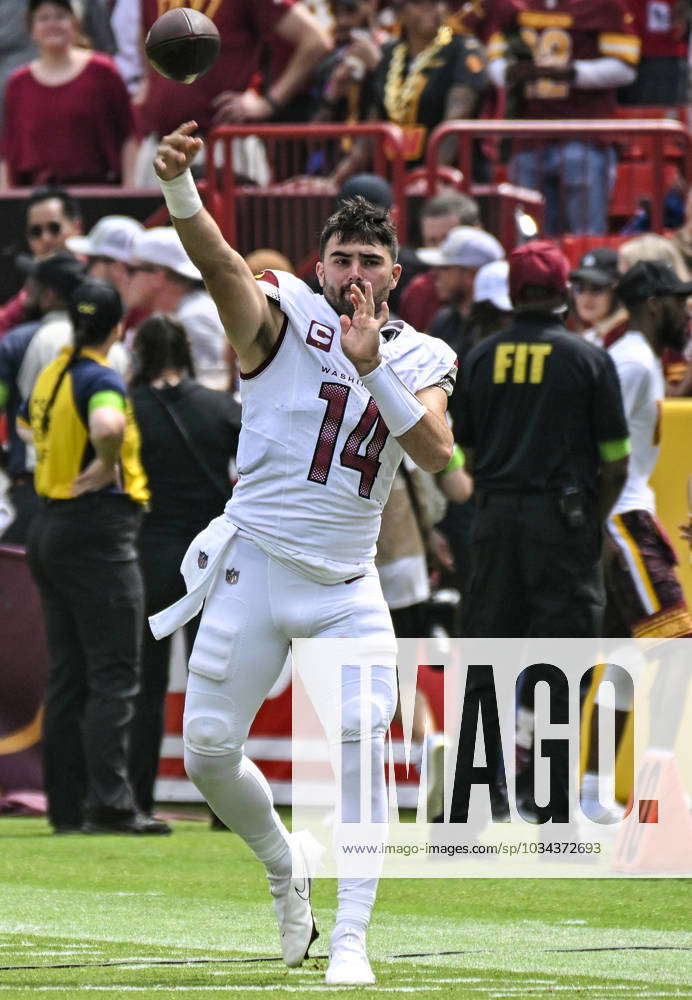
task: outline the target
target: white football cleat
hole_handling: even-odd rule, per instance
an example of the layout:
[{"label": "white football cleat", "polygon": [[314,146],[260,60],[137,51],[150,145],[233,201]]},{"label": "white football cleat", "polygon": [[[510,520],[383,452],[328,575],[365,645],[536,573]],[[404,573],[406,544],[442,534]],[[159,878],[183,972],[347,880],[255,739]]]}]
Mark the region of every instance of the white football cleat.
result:
[{"label": "white football cleat", "polygon": [[330,950],[329,964],[326,972],[325,979],[327,985],[370,985],[376,982],[365,949],[365,937],[363,932],[349,928],[334,941]]},{"label": "white football cleat", "polygon": [[294,875],[283,877],[267,874],[280,933],[282,954],[285,964],[290,967],[299,967],[307,956],[310,945],[319,936],[315,923],[310,903],[311,881],[309,873],[312,869],[308,859],[314,852],[314,846],[317,842],[308,834],[303,832],[290,835],[290,842]]}]

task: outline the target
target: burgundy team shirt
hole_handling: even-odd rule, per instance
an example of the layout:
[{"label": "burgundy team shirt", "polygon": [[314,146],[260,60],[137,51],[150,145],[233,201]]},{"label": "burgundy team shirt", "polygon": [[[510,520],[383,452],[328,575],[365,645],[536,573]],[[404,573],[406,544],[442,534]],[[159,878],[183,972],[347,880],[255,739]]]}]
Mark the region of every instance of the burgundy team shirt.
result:
[{"label": "burgundy team shirt", "polygon": [[[145,134],[152,133],[162,136],[172,131],[187,120],[196,120],[202,131],[208,131],[216,109],[211,104],[212,99],[221,92],[229,90],[242,92],[247,88],[253,75],[258,69],[262,44],[270,38],[277,24],[292,6],[295,0],[207,0],[201,5],[194,5],[212,19],[218,28],[221,40],[220,54],[212,69],[192,84],[184,84],[169,80],[147,66],[148,91],[144,103],[140,109],[140,127]],[[165,0],[142,0],[143,28],[146,33],[156,19],[169,9],[181,5]]]},{"label": "burgundy team shirt", "polygon": [[[530,50],[537,65],[566,66],[574,61],[610,57],[619,59],[633,68],[639,61],[640,41],[634,30],[632,16],[623,0],[527,0],[525,8],[516,12],[515,27]],[[529,119],[603,119],[614,113],[616,102],[615,91],[610,89],[580,89],[565,83],[546,79],[538,80],[525,85],[526,102],[522,117]],[[503,31],[490,37],[488,55],[490,60],[506,56],[508,30],[506,25]]]},{"label": "burgundy team shirt", "polygon": [[47,183],[86,183],[103,184],[119,182],[121,173],[121,153],[124,142],[135,130],[129,95],[121,77],[111,58],[101,53],[93,53],[85,68],[73,79],[59,86],[47,86],[36,80],[28,65],[19,68],[9,78],[5,94],[5,113],[1,153],[7,163],[14,184],[34,186]]}]

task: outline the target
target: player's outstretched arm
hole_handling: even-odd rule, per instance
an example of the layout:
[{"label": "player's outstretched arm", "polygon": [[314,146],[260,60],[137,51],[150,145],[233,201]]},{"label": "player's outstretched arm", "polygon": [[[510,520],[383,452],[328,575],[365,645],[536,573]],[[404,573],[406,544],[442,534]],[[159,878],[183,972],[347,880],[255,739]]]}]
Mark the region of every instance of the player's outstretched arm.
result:
[{"label": "player's outstretched arm", "polygon": [[390,431],[417,465],[426,471],[437,473],[445,469],[450,461],[454,444],[453,436],[446,419],[447,395],[438,385],[425,388],[413,395],[379,354],[379,332],[389,318],[387,302],[381,303],[380,312],[376,315],[371,282],[365,282],[364,292],[355,283],[351,287],[351,299],[355,308],[353,317],[341,316],[341,344],[345,354],[354,365],[364,384],[371,393]]},{"label": "player's outstretched arm", "polygon": [[192,262],[198,267],[215,302],[228,337],[236,352],[243,370],[253,370],[261,364],[271,351],[281,329],[282,315],[278,309],[271,307],[243,258],[224,239],[215,221],[202,204],[188,168],[203,144],[202,139],[192,136],[197,127],[196,122],[187,122],[161,140],[154,163],[173,223]]}]

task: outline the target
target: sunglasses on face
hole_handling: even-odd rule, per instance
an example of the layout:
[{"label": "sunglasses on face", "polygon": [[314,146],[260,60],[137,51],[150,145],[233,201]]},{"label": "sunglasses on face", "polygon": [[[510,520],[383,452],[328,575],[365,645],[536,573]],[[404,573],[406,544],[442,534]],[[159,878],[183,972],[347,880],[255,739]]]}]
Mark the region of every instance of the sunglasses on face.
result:
[{"label": "sunglasses on face", "polygon": [[42,237],[45,231],[52,236],[58,236],[62,230],[62,223],[60,222],[52,221],[45,224],[33,224],[27,227],[27,236],[31,239],[37,239]]}]

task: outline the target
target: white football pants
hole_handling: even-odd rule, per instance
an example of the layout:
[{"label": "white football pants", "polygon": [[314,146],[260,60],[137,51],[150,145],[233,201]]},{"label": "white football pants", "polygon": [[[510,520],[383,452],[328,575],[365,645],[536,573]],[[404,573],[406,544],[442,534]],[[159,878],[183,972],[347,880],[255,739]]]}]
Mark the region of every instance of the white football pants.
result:
[{"label": "white football pants", "polygon": [[[279,564],[246,538],[236,538],[207,596],[199,631],[191,654],[183,724],[186,771],[218,817],[247,843],[268,870],[280,875],[291,871],[287,831],[274,809],[270,788],[261,772],[242,751],[253,720],[283,666],[292,638],[372,638],[392,647],[394,641],[391,621],[376,572],[346,584],[322,585]],[[384,823],[388,814],[384,767],[384,740],[398,700],[395,666],[374,668],[372,699],[367,706],[373,794],[372,821]],[[362,715],[359,680],[345,680],[342,692],[342,728],[343,821],[359,817],[360,785],[356,780],[349,794],[349,768],[358,777]],[[375,898],[377,879],[348,879],[339,880],[337,923],[365,926]]]}]

